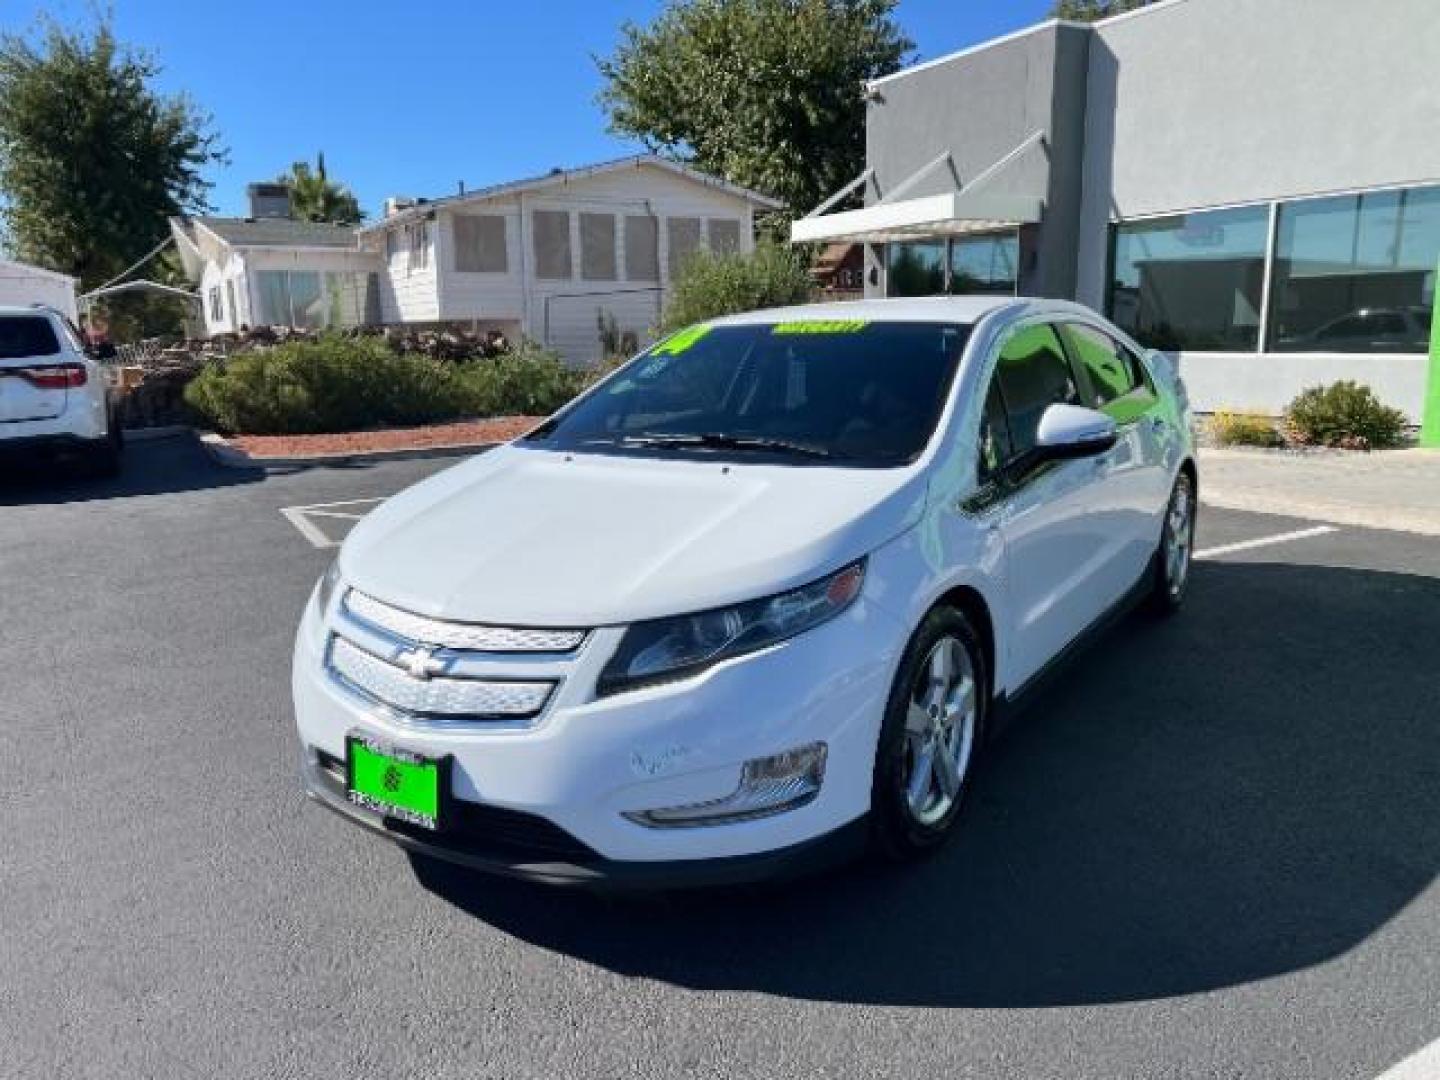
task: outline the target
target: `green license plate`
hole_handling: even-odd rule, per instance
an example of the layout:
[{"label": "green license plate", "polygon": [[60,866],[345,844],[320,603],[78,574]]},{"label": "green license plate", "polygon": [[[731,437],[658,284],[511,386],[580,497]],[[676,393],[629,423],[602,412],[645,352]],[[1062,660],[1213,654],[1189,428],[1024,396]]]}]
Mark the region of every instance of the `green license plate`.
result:
[{"label": "green license plate", "polygon": [[351,802],[374,812],[432,830],[440,828],[440,813],[442,770],[440,761],[374,742],[362,736],[351,736],[347,741],[347,777],[348,797]]}]

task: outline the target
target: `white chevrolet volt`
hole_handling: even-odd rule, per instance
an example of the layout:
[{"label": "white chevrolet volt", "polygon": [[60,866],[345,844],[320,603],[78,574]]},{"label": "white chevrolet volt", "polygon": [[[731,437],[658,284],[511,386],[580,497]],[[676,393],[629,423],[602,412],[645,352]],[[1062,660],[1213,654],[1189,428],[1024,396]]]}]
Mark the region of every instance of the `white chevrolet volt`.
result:
[{"label": "white chevrolet volt", "polygon": [[651,886],[716,883],[769,875],[871,847],[894,857],[921,855],[953,833],[987,738],[1025,690],[1095,628],[1139,598],[1160,613],[1176,609],[1186,593],[1198,489],[1188,401],[1174,368],[1083,306],[1053,300],[936,297],[760,311],[704,323],[664,339],[519,440],[445,471],[393,497],[356,527],[310,599],[296,641],[293,686],[306,790],[325,806],[412,849],[498,873],[557,883]]}]

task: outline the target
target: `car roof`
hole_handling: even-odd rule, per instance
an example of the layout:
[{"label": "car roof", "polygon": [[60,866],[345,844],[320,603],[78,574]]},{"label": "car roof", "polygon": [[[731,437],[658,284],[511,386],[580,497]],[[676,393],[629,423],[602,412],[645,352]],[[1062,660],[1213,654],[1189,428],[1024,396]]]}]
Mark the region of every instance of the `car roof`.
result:
[{"label": "car roof", "polygon": [[1014,314],[1095,314],[1092,310],[1076,303],[1040,298],[1005,296],[941,296],[935,297],[873,299],[824,303],[765,309],[717,318],[710,323],[716,326],[761,325],[784,321],[856,320],[879,322],[947,322],[973,324],[988,314],[1004,309],[1013,309]]}]

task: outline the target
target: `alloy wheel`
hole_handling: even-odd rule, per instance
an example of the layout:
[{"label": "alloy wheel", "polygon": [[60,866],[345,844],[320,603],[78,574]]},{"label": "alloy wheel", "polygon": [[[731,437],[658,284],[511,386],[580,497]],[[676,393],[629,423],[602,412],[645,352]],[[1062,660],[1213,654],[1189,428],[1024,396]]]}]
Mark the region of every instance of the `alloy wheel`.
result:
[{"label": "alloy wheel", "polygon": [[1183,593],[1188,578],[1192,554],[1194,523],[1194,501],[1189,476],[1182,473],[1178,479],[1167,511],[1163,553],[1166,587],[1170,597],[1175,600]]},{"label": "alloy wheel", "polygon": [[907,809],[916,823],[930,827],[943,820],[957,802],[966,779],[975,740],[979,704],[974,665],[966,647],[959,638],[947,635],[937,640],[917,672],[911,687],[905,725],[905,767],[903,775]]}]

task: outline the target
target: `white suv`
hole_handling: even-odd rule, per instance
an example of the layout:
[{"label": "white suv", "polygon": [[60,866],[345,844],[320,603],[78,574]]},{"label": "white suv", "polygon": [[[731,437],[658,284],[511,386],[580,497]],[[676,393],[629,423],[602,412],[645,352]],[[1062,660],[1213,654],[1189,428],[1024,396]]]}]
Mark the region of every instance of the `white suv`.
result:
[{"label": "white suv", "polygon": [[518,441],[457,466],[394,497],[356,527],[311,597],[296,641],[293,688],[307,790],[325,805],[412,848],[488,870],[552,882],[660,885],[736,880],[870,844],[896,857],[922,854],[953,832],[984,742],[1022,693],[1089,631],[1139,596],[1160,612],[1179,606],[1188,581],[1197,481],[1188,402],[1174,370],[1086,308],[1060,301],[944,298],[815,306],[723,318],[666,338]]},{"label": "white suv", "polygon": [[89,355],[74,327],[57,310],[41,307],[0,307],[0,454],[32,450],[78,455],[99,475],[113,475],[118,471],[123,443],[112,382],[103,366]]}]

